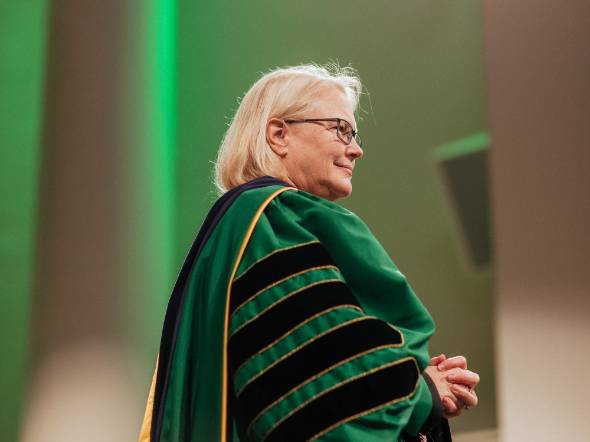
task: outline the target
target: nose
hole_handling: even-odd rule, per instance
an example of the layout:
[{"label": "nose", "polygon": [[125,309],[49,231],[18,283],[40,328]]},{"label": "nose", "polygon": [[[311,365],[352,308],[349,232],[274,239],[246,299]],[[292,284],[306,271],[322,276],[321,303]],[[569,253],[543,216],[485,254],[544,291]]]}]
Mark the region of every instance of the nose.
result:
[{"label": "nose", "polygon": [[347,146],[348,148],[346,152],[347,157],[354,160],[358,159],[362,157],[364,153],[363,149],[359,146],[355,139],[354,138],[350,141],[352,142]]}]

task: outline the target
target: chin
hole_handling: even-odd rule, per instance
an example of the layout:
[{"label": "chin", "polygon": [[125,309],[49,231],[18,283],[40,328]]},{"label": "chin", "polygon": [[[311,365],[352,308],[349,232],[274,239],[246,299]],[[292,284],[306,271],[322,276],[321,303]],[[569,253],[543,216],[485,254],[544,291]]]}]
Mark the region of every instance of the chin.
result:
[{"label": "chin", "polygon": [[332,201],[348,197],[352,192],[352,184],[350,178],[344,178],[346,179],[341,179],[334,183],[328,186],[329,190],[329,194],[326,198]]}]

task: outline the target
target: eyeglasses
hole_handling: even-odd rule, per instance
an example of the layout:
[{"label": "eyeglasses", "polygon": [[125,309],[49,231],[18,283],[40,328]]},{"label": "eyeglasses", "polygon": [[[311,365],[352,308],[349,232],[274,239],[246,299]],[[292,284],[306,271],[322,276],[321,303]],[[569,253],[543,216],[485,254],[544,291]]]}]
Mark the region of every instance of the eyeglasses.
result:
[{"label": "eyeglasses", "polygon": [[358,132],[354,130],[351,124],[347,121],[343,119],[339,118],[325,118],[321,119],[289,119],[283,120],[287,123],[307,123],[330,122],[334,122],[338,125],[331,127],[325,127],[329,130],[336,128],[338,137],[344,144],[349,145],[354,138],[359,147],[362,147],[362,140]]}]

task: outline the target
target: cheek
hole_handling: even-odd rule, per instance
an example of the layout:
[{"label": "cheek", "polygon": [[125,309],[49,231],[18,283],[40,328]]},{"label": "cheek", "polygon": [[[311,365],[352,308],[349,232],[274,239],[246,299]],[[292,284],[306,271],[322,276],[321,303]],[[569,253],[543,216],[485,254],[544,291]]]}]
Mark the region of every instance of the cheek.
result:
[{"label": "cheek", "polygon": [[334,165],[335,159],[332,155],[326,155],[321,158],[321,161],[318,161],[318,171],[326,178],[333,178],[338,171],[338,168]]},{"label": "cheek", "polygon": [[329,186],[338,188],[347,185],[350,181],[346,171],[334,164],[338,159],[330,157],[325,160],[322,165],[322,176],[324,179],[324,184]]}]

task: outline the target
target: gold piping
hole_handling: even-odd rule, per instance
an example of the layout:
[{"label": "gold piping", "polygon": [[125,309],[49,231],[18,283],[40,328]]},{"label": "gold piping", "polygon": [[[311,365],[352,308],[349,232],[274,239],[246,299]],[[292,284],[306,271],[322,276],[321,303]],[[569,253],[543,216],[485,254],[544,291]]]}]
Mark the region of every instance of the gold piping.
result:
[{"label": "gold piping", "polygon": [[403,333],[397,328],[392,324],[386,321],[383,321],[390,327],[394,330],[399,334],[401,338],[401,342],[400,346],[403,346],[405,343],[405,337]]},{"label": "gold piping", "polygon": [[257,264],[262,261],[277,253],[291,249],[297,248],[299,247],[303,247],[307,245],[315,243],[319,243],[319,240],[313,240],[308,242],[287,246],[283,248],[275,250],[262,257],[257,260],[252,264],[237,277],[235,278],[234,282],[238,281],[241,278]]},{"label": "gold piping", "polygon": [[324,265],[326,266],[321,266],[309,268],[301,271],[294,274],[289,275],[279,280],[272,283],[255,293],[252,297],[248,299],[238,306],[236,308],[232,314],[232,318],[242,307],[257,297],[264,292],[286,281],[287,280],[315,270],[330,269],[334,269],[339,271],[338,267],[331,265]]},{"label": "gold piping", "polygon": [[[345,423],[367,414],[369,414],[377,410],[396,403],[407,399],[412,396],[415,392],[419,382],[420,376],[418,376],[417,381],[412,392],[407,395],[376,406],[368,410],[363,411],[356,414],[343,419],[339,421],[313,436],[306,442],[310,442],[317,439],[333,429]],[[419,371],[418,366],[416,360],[412,357],[411,359],[413,360],[417,370]]]},{"label": "gold piping", "polygon": [[400,347],[396,344],[386,344],[384,345],[378,346],[354,355],[335,364],[312,376],[290,390],[274,401],[254,417],[248,429],[268,410],[291,394],[295,391],[302,388],[306,385],[332,370],[353,360],[374,352],[388,348],[395,348]]},{"label": "gold piping", "polygon": [[[417,370],[419,373],[418,365],[414,357],[406,357],[397,361],[377,367],[361,374],[341,382],[323,391],[319,394],[309,399],[292,410],[285,416],[278,421],[262,438],[263,440],[267,438],[270,433],[289,417],[302,408],[318,398],[344,385],[367,376],[375,372],[400,364],[409,360],[413,360]],[[356,415],[348,417],[336,423],[309,439],[309,441],[316,439],[330,430],[335,427],[364,414],[367,414],[379,408],[404,400],[413,395],[419,382],[419,376],[412,392],[404,397],[397,398],[385,404],[380,405],[356,414]]]},{"label": "gold piping", "polygon": [[224,319],[224,342],[222,366],[222,388],[221,421],[221,442],[226,442],[227,422],[227,401],[228,367],[228,334],[229,314],[230,298],[233,281],[245,249],[248,243],[254,229],[258,221],[264,210],[276,196],[288,190],[297,190],[292,187],[284,187],[277,190],[264,200],[257,210],[249,225],[239,250],[229,281],[226,292],[226,301]]},{"label": "gold piping", "polygon": [[[242,328],[256,319],[265,312],[289,298],[304,290],[320,284],[332,282],[340,282],[344,283],[341,279],[333,278],[312,283],[293,291],[286,294],[278,300],[270,305],[242,324],[235,330],[231,334],[230,338]],[[231,317],[230,320],[231,323]]]},{"label": "gold piping", "polygon": [[366,316],[352,319],[322,332],[314,336],[300,345],[294,348],[279,358],[259,372],[245,383],[236,395],[238,397],[245,387],[283,360],[317,340],[325,335],[348,325],[364,320],[371,319],[375,319],[375,318]]},{"label": "gold piping", "polygon": [[341,308],[351,308],[363,313],[362,309],[356,305],[348,304],[341,305],[335,306],[322,311],[317,313],[301,323],[292,328],[250,357],[239,366],[235,371],[237,374],[243,367],[243,366],[253,358],[262,353],[290,334],[322,315]]}]

